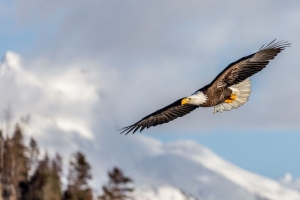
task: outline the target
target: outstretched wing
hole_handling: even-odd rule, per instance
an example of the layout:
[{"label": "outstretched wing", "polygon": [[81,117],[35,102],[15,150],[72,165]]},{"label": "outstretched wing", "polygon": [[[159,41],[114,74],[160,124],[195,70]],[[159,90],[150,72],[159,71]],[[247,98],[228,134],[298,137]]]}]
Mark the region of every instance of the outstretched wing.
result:
[{"label": "outstretched wing", "polygon": [[237,84],[243,81],[247,78],[260,71],[268,64],[270,60],[274,59],[275,56],[287,47],[289,47],[290,43],[283,41],[276,42],[274,40],[269,44],[261,47],[258,52],[242,58],[232,63],[221,72],[212,82],[210,86],[219,88],[222,87],[229,87],[233,85]]},{"label": "outstretched wing", "polygon": [[163,108],[158,110],[155,112],[145,117],[139,121],[132,125],[125,127],[120,130],[122,130],[121,134],[125,132],[126,132],[126,136],[129,132],[133,131],[133,135],[136,131],[140,129],[140,133],[143,129],[166,123],[167,123],[179,117],[181,117],[189,113],[199,107],[200,106],[187,104],[181,105],[182,98],[173,103]]}]

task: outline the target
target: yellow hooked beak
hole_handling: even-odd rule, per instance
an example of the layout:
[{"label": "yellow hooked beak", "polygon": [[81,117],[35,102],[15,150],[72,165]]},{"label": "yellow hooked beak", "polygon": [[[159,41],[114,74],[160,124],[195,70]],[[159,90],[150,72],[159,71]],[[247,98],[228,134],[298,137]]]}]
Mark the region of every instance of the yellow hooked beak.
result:
[{"label": "yellow hooked beak", "polygon": [[189,98],[184,98],[183,100],[182,98],[181,105],[187,104],[190,100]]}]

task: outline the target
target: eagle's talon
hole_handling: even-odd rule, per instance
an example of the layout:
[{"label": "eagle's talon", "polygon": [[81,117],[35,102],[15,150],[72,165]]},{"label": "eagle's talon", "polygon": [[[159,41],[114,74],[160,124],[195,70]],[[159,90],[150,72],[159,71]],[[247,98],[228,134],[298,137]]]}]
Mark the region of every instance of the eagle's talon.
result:
[{"label": "eagle's talon", "polygon": [[234,94],[233,94],[227,99],[225,99],[225,103],[231,103],[236,100],[237,96]]}]

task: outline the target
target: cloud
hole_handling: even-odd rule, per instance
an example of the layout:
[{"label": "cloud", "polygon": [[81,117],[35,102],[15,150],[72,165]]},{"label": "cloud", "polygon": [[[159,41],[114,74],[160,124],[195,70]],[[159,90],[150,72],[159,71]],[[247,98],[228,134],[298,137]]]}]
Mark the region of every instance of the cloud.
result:
[{"label": "cloud", "polygon": [[[169,125],[155,129],[160,131],[170,130],[169,132],[179,131],[197,132],[200,122],[202,131],[237,128],[238,129],[299,129],[297,110],[297,95],[294,91],[295,85],[299,84],[298,75],[297,55],[300,51],[297,38],[300,33],[298,22],[300,18],[298,7],[287,3],[283,10],[281,4],[269,1],[235,2],[227,3],[219,1],[210,2],[200,1],[189,1],[185,2],[177,1],[145,1],[105,2],[101,1],[85,2],[72,2],[67,10],[64,3],[51,4],[51,12],[46,13],[42,12],[49,4],[45,2],[29,1],[28,6],[21,7],[20,18],[24,15],[32,15],[29,6],[35,6],[39,11],[39,15],[50,20],[42,20],[50,25],[52,34],[45,34],[43,27],[36,29],[38,41],[35,48],[39,51],[25,59],[29,67],[38,69],[42,73],[68,68],[74,64],[83,70],[88,71],[100,80],[94,80],[94,84],[100,87],[99,91],[104,99],[100,106],[104,110],[114,109],[114,112],[104,113],[110,116],[118,128],[134,122],[140,118],[170,103],[183,96],[188,95],[208,83],[228,64],[257,50],[263,43],[267,43],[275,38],[284,39],[292,42],[292,47],[287,49],[272,61],[267,68],[252,78],[253,88],[249,102],[237,110],[220,114],[212,115],[211,109],[199,109],[190,115]],[[30,18],[30,23],[37,24],[41,23],[38,19]],[[33,65],[39,59],[43,59],[43,65]],[[240,117],[241,112],[248,114]],[[71,87],[67,88],[71,93]],[[59,10],[61,14],[57,17]]]},{"label": "cloud", "polygon": [[1,79],[2,85],[1,89],[2,94],[7,94],[1,100],[2,111],[3,110],[10,105],[13,110],[13,114],[18,117],[25,115],[30,114],[33,120],[37,120],[39,124],[54,124],[67,132],[70,131],[75,131],[88,137],[92,137],[92,133],[88,125],[88,121],[83,121],[81,117],[88,117],[91,107],[100,98],[94,85],[88,81],[86,77],[76,68],[66,70],[54,76],[48,76],[47,74],[39,75],[23,69],[20,56],[12,52],[7,52],[1,65]]},{"label": "cloud", "polygon": [[[2,108],[12,105],[16,116],[28,113],[37,116],[35,120],[44,120],[44,124],[54,124],[66,132],[75,132],[92,138],[99,130],[108,130],[115,133],[117,129],[135,122],[146,115],[182,97],[190,94],[211,81],[227,64],[255,51],[263,44],[277,37],[292,42],[292,46],[281,53],[261,72],[251,78],[253,89],[249,102],[236,110],[213,115],[212,108],[201,108],[184,117],[164,125],[148,129],[146,135],[159,132],[183,134],[219,131],[267,130],[288,129],[299,130],[299,119],[297,109],[299,95],[296,88],[299,83],[299,70],[297,57],[300,51],[298,39],[300,32],[298,25],[300,18],[298,6],[286,3],[283,10],[281,4],[269,1],[233,2],[229,4],[221,1],[208,2],[204,1],[159,1],[153,2],[148,1],[106,2],[102,1],[65,3],[58,2],[50,5],[45,1],[28,1],[24,7],[22,1],[16,1],[17,13],[14,17],[17,27],[27,28],[36,34],[36,42],[29,51],[20,56],[11,52],[6,54],[1,73],[7,73],[2,78],[2,93],[8,94],[1,101]],[[12,72],[6,72],[5,65],[9,65]],[[49,12],[44,11],[49,7],[51,8]],[[23,18],[27,23],[22,23]],[[31,12],[33,8],[37,12]],[[43,126],[41,121],[39,126]]]}]

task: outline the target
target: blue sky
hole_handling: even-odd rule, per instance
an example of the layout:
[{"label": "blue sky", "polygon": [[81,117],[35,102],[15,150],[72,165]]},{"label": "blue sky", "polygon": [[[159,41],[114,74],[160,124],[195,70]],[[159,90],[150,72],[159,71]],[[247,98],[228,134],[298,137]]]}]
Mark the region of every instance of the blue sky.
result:
[{"label": "blue sky", "polygon": [[[244,106],[229,113],[212,115],[212,109],[201,110],[171,124],[148,131],[142,135],[156,138],[164,142],[186,139],[194,140],[208,147],[224,158],[241,167],[276,180],[288,172],[296,177],[300,177],[300,145],[300,131],[298,109],[299,90],[292,89],[298,84],[299,61],[294,57],[300,54],[298,37],[300,30],[298,24],[300,17],[299,3],[294,1],[284,4],[280,2],[266,1],[261,4],[257,2],[228,6],[216,1],[212,3],[203,2],[199,4],[192,1],[183,5],[177,1],[173,4],[169,2],[142,3],[116,4],[107,2],[91,4],[78,2],[66,7],[68,1],[51,5],[32,1],[25,6],[18,0],[11,4],[0,3],[1,20],[0,49],[1,56],[9,50],[21,55],[25,68],[38,72],[42,78],[56,71],[62,72],[74,68],[91,72],[91,80],[100,79],[105,81],[96,83],[103,84],[97,90],[104,108],[98,109],[105,113],[110,109],[116,109],[116,114],[107,115],[111,126],[99,130],[114,130],[130,123],[184,95],[188,95],[206,84],[230,63],[257,50],[263,43],[267,43],[276,38],[291,41],[292,46],[270,63],[270,67],[251,79],[253,83],[253,90],[249,102]],[[125,99],[120,102],[115,98],[122,95]],[[74,130],[65,126],[61,127],[65,131]],[[92,120],[86,124],[95,125]],[[6,101],[1,107],[7,106]],[[151,99],[145,96],[151,94]],[[239,9],[232,8],[239,5]]]}]

